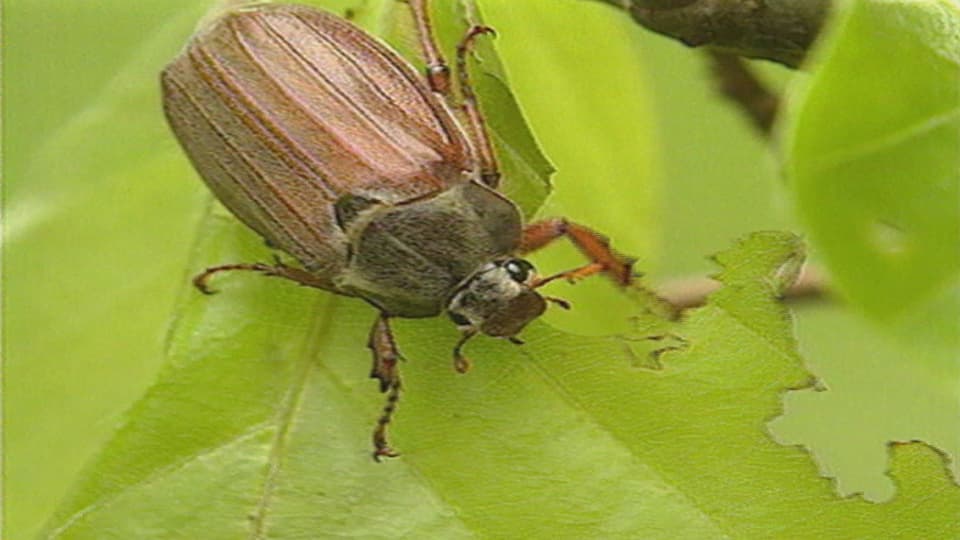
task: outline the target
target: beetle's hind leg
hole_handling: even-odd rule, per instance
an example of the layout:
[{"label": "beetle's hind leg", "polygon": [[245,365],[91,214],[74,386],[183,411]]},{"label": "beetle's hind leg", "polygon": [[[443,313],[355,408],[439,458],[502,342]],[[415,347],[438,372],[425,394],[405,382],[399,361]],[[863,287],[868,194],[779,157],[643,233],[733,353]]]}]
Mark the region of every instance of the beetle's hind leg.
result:
[{"label": "beetle's hind leg", "polygon": [[[482,182],[494,189],[499,185],[500,175],[493,147],[486,125],[470,80],[467,64],[467,57],[476,38],[481,35],[495,33],[491,27],[475,25],[468,30],[457,47],[456,56],[457,78],[462,104],[460,105],[467,125],[467,134],[469,139],[475,171]],[[427,0],[406,0],[410,6],[424,58],[426,62],[426,78],[432,91],[442,96],[449,102],[452,96],[452,88],[450,70],[440,50],[434,35],[428,12]]]},{"label": "beetle's hind leg", "polygon": [[435,38],[429,16],[427,0],[405,0],[410,6],[420,45],[426,64],[426,76],[428,84],[433,92],[449,97],[451,93],[451,87],[450,70],[440,50]]},{"label": "beetle's hind leg", "polygon": [[194,286],[205,294],[212,294],[217,291],[210,288],[208,283],[211,277],[217,274],[230,271],[254,271],[270,277],[278,277],[296,282],[301,285],[337,292],[335,285],[328,279],[321,278],[304,270],[286,265],[278,260],[273,265],[262,263],[246,263],[222,265],[208,268],[194,277],[192,281]]},{"label": "beetle's hind leg", "polygon": [[467,56],[475,38],[484,34],[495,34],[492,28],[484,26],[472,26],[457,47],[457,73],[463,101],[462,107],[467,120],[472,142],[478,163],[478,167],[481,181],[492,188],[499,186],[500,174],[493,147],[484,119],[470,81],[467,65]]},{"label": "beetle's hind leg", "polygon": [[390,447],[387,438],[387,429],[398,404],[402,387],[402,383],[399,374],[398,363],[402,358],[397,347],[389,323],[387,314],[380,313],[371,330],[368,342],[368,348],[372,351],[373,365],[370,376],[380,381],[380,391],[387,394],[386,401],[374,429],[372,439],[374,448],[373,459],[379,462],[382,457],[395,457],[400,455]]}]

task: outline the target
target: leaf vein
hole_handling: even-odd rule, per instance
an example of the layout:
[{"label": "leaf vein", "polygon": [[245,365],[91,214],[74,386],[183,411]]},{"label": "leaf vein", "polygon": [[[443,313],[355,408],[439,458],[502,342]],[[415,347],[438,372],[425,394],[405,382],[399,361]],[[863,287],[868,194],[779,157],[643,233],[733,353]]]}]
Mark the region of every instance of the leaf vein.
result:
[{"label": "leaf vein", "polygon": [[62,525],[48,534],[48,538],[54,538],[60,536],[86,516],[97,511],[108,508],[125,494],[137,488],[147,486],[171,475],[206,457],[226,449],[233,445],[243,443],[273,428],[272,424],[266,422],[256,424],[249,429],[219,443],[189,455],[165,467],[159,468],[147,476],[133,483],[126,486],[109,496],[80,509],[66,519]]},{"label": "leaf vein", "polygon": [[960,108],[954,108],[931,116],[882,137],[864,142],[860,144],[826,153],[818,159],[812,160],[811,171],[820,171],[834,168],[845,163],[874,154],[880,153],[898,145],[942,127],[960,118]]},{"label": "leaf vein", "polygon": [[285,398],[277,419],[277,430],[271,445],[268,462],[268,468],[262,491],[258,499],[255,515],[252,520],[251,540],[265,538],[267,517],[272,497],[277,487],[283,459],[291,433],[291,427],[302,408],[307,382],[316,365],[315,358],[323,336],[330,327],[331,313],[336,307],[337,303],[330,295],[321,295],[319,307],[314,310],[321,313],[314,318],[317,322],[311,331],[305,334],[305,352],[299,357],[302,365],[298,374]]}]

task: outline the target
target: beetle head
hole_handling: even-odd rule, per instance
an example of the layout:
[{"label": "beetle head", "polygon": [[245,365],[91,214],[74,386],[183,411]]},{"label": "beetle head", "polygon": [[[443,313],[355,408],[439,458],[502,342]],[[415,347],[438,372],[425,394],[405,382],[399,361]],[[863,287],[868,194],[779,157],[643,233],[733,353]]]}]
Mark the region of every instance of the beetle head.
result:
[{"label": "beetle head", "polygon": [[541,315],[546,309],[546,299],[534,290],[536,275],[534,268],[530,263],[522,259],[511,258],[497,260],[484,265],[461,285],[452,297],[447,307],[448,314],[458,326],[474,328],[490,336],[503,337],[512,337],[531,321]]}]

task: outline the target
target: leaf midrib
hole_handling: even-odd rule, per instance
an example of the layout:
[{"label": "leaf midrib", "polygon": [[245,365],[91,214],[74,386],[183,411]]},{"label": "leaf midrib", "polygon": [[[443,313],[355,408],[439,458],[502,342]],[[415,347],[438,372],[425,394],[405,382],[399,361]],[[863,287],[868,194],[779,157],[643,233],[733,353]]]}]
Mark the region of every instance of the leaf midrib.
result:
[{"label": "leaf midrib", "polygon": [[318,306],[313,310],[316,314],[313,318],[316,322],[309,331],[304,334],[303,353],[298,355],[301,365],[287,393],[277,418],[277,427],[275,436],[270,446],[266,477],[256,507],[256,511],[251,522],[251,539],[265,538],[266,521],[270,503],[277,486],[277,480],[281,471],[281,465],[288,442],[294,420],[301,409],[307,382],[316,364],[319,349],[325,335],[329,333],[331,316],[331,312],[335,310],[337,302],[328,295],[321,295]]}]

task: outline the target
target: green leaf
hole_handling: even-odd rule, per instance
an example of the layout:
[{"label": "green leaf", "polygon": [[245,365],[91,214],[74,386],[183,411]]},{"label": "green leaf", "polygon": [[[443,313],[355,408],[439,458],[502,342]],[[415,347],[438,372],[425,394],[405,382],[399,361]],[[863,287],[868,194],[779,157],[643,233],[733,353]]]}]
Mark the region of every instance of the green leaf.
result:
[{"label": "green leaf", "polygon": [[[757,382],[736,368],[711,371],[690,388],[683,379],[643,400],[646,381],[674,375],[672,364],[711,344],[691,341],[688,350],[663,355],[665,371],[622,370],[623,362],[645,365],[643,343],[628,342],[636,352],[625,358],[621,340],[565,336],[544,325],[532,328],[526,348],[478,340],[469,347],[477,369],[459,379],[449,368],[450,326],[445,321],[405,323],[400,330],[410,391],[401,406],[394,439],[407,456],[376,468],[366,457],[370,425],[382,403],[365,374],[370,362],[363,345],[372,314],[358,302],[334,299],[251,276],[217,282],[224,292],[210,300],[185,287],[190,275],[206,263],[265,257],[261,242],[222,213],[205,219],[190,261],[187,257],[207,195],[169,135],[157,108],[156,73],[184,42],[204,9],[195,2],[102,2],[77,8],[47,0],[23,0],[5,7],[5,124],[17,137],[5,139],[5,487],[4,539],[30,538],[86,458],[114,431],[118,416],[153,377],[176,289],[183,288],[167,366],[159,383],[129,414],[114,440],[90,466],[49,527],[69,525],[68,538],[235,537],[250,535],[245,509],[276,536],[333,534],[450,537],[478,534],[495,527],[507,537],[535,531],[625,531],[621,536],[718,536],[796,536],[896,537],[920,530],[939,537],[958,536],[947,518],[957,513],[956,488],[943,475],[943,458],[917,444],[892,450],[897,499],[879,506],[837,499],[804,454],[768,444],[761,417],[740,441],[709,440],[733,412],[744,412],[736,381]],[[714,98],[693,54],[669,41],[622,29],[631,23],[593,3],[485,1],[485,14],[498,30],[497,48],[510,51],[510,82],[543,145],[560,170],[549,208],[606,231],[623,251],[643,256],[642,271],[700,271],[702,255],[744,231],[784,226],[774,195],[772,161],[732,109]],[[575,312],[555,315],[553,323],[591,315],[569,328],[582,333],[609,333],[628,312],[600,296],[602,280],[576,286]],[[557,357],[566,383],[580,388],[580,350],[593,380],[624,378],[615,398],[596,390],[587,409],[547,378]],[[286,424],[282,465],[274,470],[270,512],[259,512],[272,447]],[[692,400],[704,388],[711,392],[704,420],[684,417],[672,402]],[[756,485],[765,519],[748,522],[741,485]],[[844,341],[843,331],[829,324],[803,334],[805,351],[811,341]],[[622,395],[635,396],[606,429],[592,411],[615,409]],[[385,24],[372,1],[338,2]],[[840,358],[870,359],[870,347],[849,347]],[[562,253],[543,255],[542,268],[564,268]],[[687,507],[703,500],[700,488],[718,482],[703,511]],[[788,468],[783,481],[757,480],[780,465]],[[514,433],[536,453],[510,453]],[[656,433],[678,422],[678,441]],[[737,497],[720,510],[731,482]],[[431,450],[444,444],[457,446],[454,455]],[[853,431],[837,419],[837,439]],[[321,367],[336,368],[336,377],[317,376]],[[440,414],[460,415],[434,424],[426,422]],[[821,530],[802,522],[822,515]],[[728,442],[742,453],[718,454]],[[564,54],[547,55],[558,40]],[[304,356],[319,359],[308,371]]]},{"label": "green leaf", "polygon": [[887,472],[887,441],[923,440],[951,456],[953,478],[960,480],[960,363],[956,362],[960,341],[960,139],[960,11],[953,2],[854,1],[840,8],[816,52],[810,78],[798,86],[788,118],[787,171],[795,189],[800,212],[808,224],[814,249],[822,255],[838,289],[855,309],[814,308],[799,328],[810,363],[830,391],[795,391],[786,397],[786,414],[771,426],[781,441],[810,448],[824,475],[836,478],[840,494],[864,493],[870,500],[888,500],[896,489]]},{"label": "green leaf", "polygon": [[96,4],[43,1],[4,3],[4,130],[13,135],[4,139],[3,293],[4,379],[4,538],[32,538],[82,466],[112,436],[118,416],[145,391],[163,359],[160,348],[184,274],[189,248],[207,196],[165,128],[159,108],[158,70],[183,42],[202,10],[191,0],[149,5],[116,0]]},{"label": "green leaf", "polygon": [[[921,347],[908,348],[869,320],[834,306],[808,306],[806,317],[799,317],[797,332],[808,364],[822,382],[819,387],[789,392],[784,398],[784,415],[774,420],[770,427],[777,439],[785,444],[803,445],[812,451],[822,475],[836,479],[836,489],[842,497],[861,492],[869,501],[886,501],[894,496],[897,486],[889,475],[888,441],[924,441],[950,457],[960,455],[960,397],[956,384],[960,377],[960,365],[944,361]],[[954,478],[960,478],[960,469],[955,459],[949,459],[949,467]],[[832,339],[816,338],[830,334]]]},{"label": "green leaf", "polygon": [[856,0],[842,10],[816,54],[818,61],[808,83],[797,94],[788,127],[787,170],[795,189],[800,212],[808,224],[815,246],[822,252],[839,289],[863,311],[901,335],[909,343],[939,348],[949,356],[960,350],[960,236],[960,87],[960,9],[954,1]]},{"label": "green leaf", "polygon": [[[148,393],[51,523],[50,535],[68,538],[165,537],[172,531],[185,538],[356,536],[370,537],[553,536],[646,537],[664,535],[699,538],[768,536],[784,530],[801,537],[822,536],[838,530],[865,537],[922,529],[939,538],[960,532],[949,510],[960,504],[960,491],[945,479],[940,457],[917,448],[898,458],[897,467],[921,468],[889,506],[835,498],[801,451],[777,445],[762,432],[764,421],[779,410],[780,389],[804,384],[807,378],[794,349],[790,317],[777,298],[803,253],[799,241],[788,234],[757,234],[717,258],[726,287],[672,330],[686,345],[662,355],[665,369],[654,371],[634,367],[625,338],[582,338],[561,333],[540,322],[529,329],[524,348],[486,338],[470,345],[477,366],[467,376],[454,375],[448,360],[455,333],[442,321],[402,321],[397,337],[409,360],[404,366],[407,391],[395,424],[395,442],[405,455],[380,466],[370,461],[368,437],[379,399],[366,375],[368,357],[362,343],[374,313],[361,303],[266,280],[225,279],[217,297],[186,297],[169,347],[170,361],[158,384]],[[223,214],[208,217],[194,263],[256,255],[260,242]]]}]

